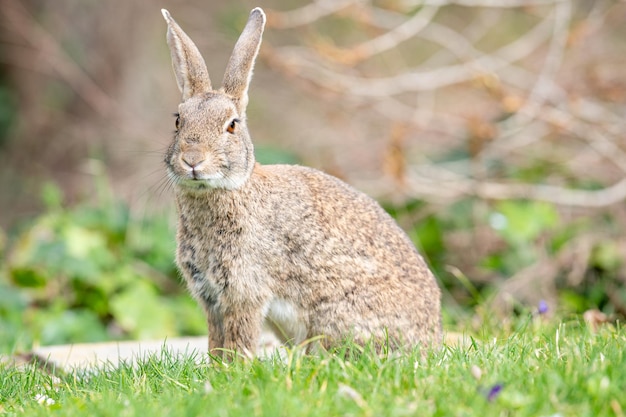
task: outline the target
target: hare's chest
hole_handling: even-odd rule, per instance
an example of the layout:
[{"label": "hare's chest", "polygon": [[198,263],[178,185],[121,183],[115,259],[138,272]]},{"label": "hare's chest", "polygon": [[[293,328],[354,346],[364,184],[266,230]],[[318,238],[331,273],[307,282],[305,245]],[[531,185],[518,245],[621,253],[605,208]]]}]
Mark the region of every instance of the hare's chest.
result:
[{"label": "hare's chest", "polygon": [[186,281],[188,289],[194,298],[200,302],[208,310],[214,308],[218,302],[223,292],[224,286],[209,273],[210,267],[197,262],[193,259],[178,258],[178,262],[179,268]]}]

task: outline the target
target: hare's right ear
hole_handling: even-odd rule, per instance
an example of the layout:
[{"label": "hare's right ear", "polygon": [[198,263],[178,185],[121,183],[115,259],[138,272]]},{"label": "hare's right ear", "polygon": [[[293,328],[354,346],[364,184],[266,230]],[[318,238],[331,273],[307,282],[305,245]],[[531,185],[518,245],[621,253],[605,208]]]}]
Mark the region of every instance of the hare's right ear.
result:
[{"label": "hare's right ear", "polygon": [[222,87],[226,93],[232,96],[236,101],[239,112],[243,114],[247,105],[248,99],[248,89],[252,76],[254,64],[260,48],[263,33],[266,20],[266,16],[261,8],[257,7],[251,11],[246,25],[235,46],[227,66],[223,81]]},{"label": "hare's right ear", "polygon": [[175,21],[167,10],[163,9],[161,11],[168,25],[167,38],[167,42],[170,49],[173,69],[175,74],[178,86],[182,94],[183,101],[193,96],[212,90],[211,83],[205,62],[196,46]]}]

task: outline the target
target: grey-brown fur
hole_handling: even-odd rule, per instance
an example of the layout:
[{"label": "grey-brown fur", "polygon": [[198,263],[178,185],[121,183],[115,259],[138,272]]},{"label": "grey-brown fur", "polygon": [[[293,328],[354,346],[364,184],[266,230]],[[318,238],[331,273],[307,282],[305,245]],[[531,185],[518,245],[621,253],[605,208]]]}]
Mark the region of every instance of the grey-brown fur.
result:
[{"label": "grey-brown fur", "polygon": [[372,199],[335,178],[310,168],[282,165],[261,166],[254,161],[253,147],[246,125],[247,92],[265,21],[264,13],[258,8],[253,10],[228,65],[222,88],[213,91],[204,62],[194,44],[165,10],[174,71],[184,99],[179,108],[179,124],[175,138],[165,157],[168,173],[176,184],[176,199],[179,216],[177,262],[192,294],[205,309],[208,319],[210,349],[215,353],[225,348],[249,355],[255,351],[263,325],[266,320],[284,342],[296,343],[322,335],[321,345],[328,347],[349,337],[366,343],[372,336],[377,344],[387,341],[404,346],[440,344],[441,338],[440,292],[435,279],[409,239],[388,214]]}]

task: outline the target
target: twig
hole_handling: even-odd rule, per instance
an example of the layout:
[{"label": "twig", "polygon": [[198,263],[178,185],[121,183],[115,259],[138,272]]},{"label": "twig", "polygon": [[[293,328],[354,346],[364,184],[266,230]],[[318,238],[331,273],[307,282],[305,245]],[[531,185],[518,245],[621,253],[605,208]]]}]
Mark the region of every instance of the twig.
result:
[{"label": "twig", "polygon": [[410,168],[407,180],[408,189],[414,197],[452,201],[471,196],[491,200],[524,199],[548,202],[559,205],[566,206],[596,208],[609,206],[620,202],[626,199],[626,177],[611,186],[597,190],[581,190],[549,185],[537,184],[503,183],[488,181],[479,181],[459,175],[443,169],[430,165]]},{"label": "twig", "polygon": [[554,79],[562,61],[567,40],[569,23],[571,16],[571,5],[569,1],[564,1],[557,4],[555,8],[553,30],[553,34],[543,66],[536,81],[530,90],[526,103],[516,115],[522,115],[528,119],[534,118],[540,110],[544,101],[549,100],[555,89],[551,88]]},{"label": "twig", "polygon": [[380,36],[374,38],[346,50],[353,58],[354,61],[362,61],[370,58],[375,55],[394,48],[400,44],[416,35],[423,29],[431,23],[439,8],[427,6],[422,8],[414,16]]},{"label": "twig", "polygon": [[268,25],[277,28],[282,29],[293,28],[310,24],[318,20],[323,17],[330,15],[357,3],[363,2],[363,0],[317,0],[302,7],[286,12],[282,12],[272,11],[268,12]]}]

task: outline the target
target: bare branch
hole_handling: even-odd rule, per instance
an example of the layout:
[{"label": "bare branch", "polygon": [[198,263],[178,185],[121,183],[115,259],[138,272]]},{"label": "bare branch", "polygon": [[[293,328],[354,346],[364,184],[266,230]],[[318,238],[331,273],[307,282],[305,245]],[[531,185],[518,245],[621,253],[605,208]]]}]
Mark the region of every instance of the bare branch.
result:
[{"label": "bare branch", "polygon": [[427,6],[420,9],[420,11],[403,23],[393,28],[384,34],[349,49],[345,52],[349,52],[355,62],[368,59],[375,55],[394,48],[400,44],[416,35],[423,29],[431,23],[433,18],[439,9],[438,7]]},{"label": "bare branch", "polygon": [[554,90],[552,87],[554,78],[561,65],[567,40],[569,24],[571,16],[571,4],[568,2],[562,2],[556,4],[554,16],[553,34],[543,67],[535,83],[531,89],[524,107],[517,113],[528,118],[532,118],[539,112],[543,102],[550,99],[551,94]]},{"label": "bare branch", "polygon": [[[542,146],[549,135],[557,129],[584,144],[602,160],[608,161],[626,173],[626,152],[615,142],[626,130],[624,119],[601,103],[586,97],[577,97],[576,106],[572,107],[570,94],[559,78],[571,32],[573,2],[565,0],[404,0],[396,10],[410,10],[420,6],[419,10],[414,16],[361,3],[366,12],[354,14],[354,18],[386,31],[381,35],[361,44],[338,51],[346,56],[333,60],[334,54],[318,54],[311,48],[278,48],[272,56],[299,78],[348,97],[352,103],[368,104],[385,118],[399,122],[406,122],[454,137],[467,135],[467,119],[452,112],[446,112],[434,105],[444,88],[456,86],[467,91],[471,89],[469,82],[481,81],[496,100],[504,103],[511,91],[517,91],[519,104],[509,108],[501,104],[510,115],[492,123],[498,134],[493,140],[487,141],[477,155],[455,162],[454,171],[450,164],[421,164],[408,169],[409,193],[433,201],[448,201],[471,196],[488,199],[524,198],[550,202],[564,206],[604,207],[626,199],[626,180],[620,180],[599,190],[585,190],[546,184],[529,184],[489,179],[489,170],[482,168],[492,161],[509,159],[521,148]],[[347,68],[336,63],[354,64],[395,48],[400,44],[416,37],[441,45],[442,49],[423,64],[386,77],[370,77],[358,68]],[[486,52],[476,46],[491,25],[480,20],[498,20],[502,8],[540,7],[533,14],[540,19],[514,40],[492,51]],[[435,14],[452,4],[474,9],[490,8],[461,31],[434,20]],[[597,5],[588,11],[593,27],[599,28],[605,16]],[[417,93],[421,104],[407,104],[407,93]],[[539,70],[525,65],[531,56],[535,63],[541,57]]]},{"label": "bare branch", "polygon": [[472,80],[480,73],[496,72],[527,56],[549,37],[553,29],[551,19],[544,19],[522,37],[506,45],[490,55],[484,55],[478,58],[459,65],[453,65],[432,70],[421,70],[413,69],[401,74],[392,77],[382,78],[368,78],[349,75],[320,66],[317,59],[308,54],[301,54],[302,49],[285,48],[276,51],[278,57],[296,68],[300,76],[325,87],[331,90],[369,97],[384,97],[408,92],[421,91],[428,91]]},{"label": "bare branch", "polygon": [[503,183],[484,181],[479,181],[454,174],[450,171],[438,169],[432,166],[415,167],[410,173],[407,183],[411,194],[415,197],[429,199],[434,198],[438,201],[452,201],[467,197],[477,197],[482,199],[495,200],[524,199],[542,201],[564,206],[584,207],[595,208],[610,206],[626,199],[626,178],[608,187],[598,190],[585,190],[565,188],[557,186],[513,183]]},{"label": "bare branch", "polygon": [[317,0],[300,8],[285,12],[280,12],[274,11],[268,12],[268,26],[281,29],[293,28],[313,23],[323,17],[330,15],[357,3],[361,3],[365,0]]}]

